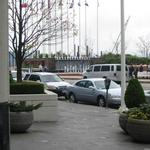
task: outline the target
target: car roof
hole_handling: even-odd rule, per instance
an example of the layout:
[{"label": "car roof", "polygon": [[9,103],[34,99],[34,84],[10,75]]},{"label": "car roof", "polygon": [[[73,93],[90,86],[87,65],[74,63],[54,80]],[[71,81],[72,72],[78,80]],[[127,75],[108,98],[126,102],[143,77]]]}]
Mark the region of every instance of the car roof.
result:
[{"label": "car roof", "polygon": [[30,73],[26,73],[31,75],[33,74],[38,75],[54,75],[56,73],[44,72],[32,72]]},{"label": "car roof", "polygon": [[103,66],[110,65],[122,65],[120,64],[94,64],[90,66],[92,66],[103,65]]},{"label": "car roof", "polygon": [[[95,81],[104,81],[106,79],[104,78],[90,78],[86,79],[82,79],[82,81],[84,81],[89,80],[94,82]],[[81,81],[80,79],[79,81]]]}]

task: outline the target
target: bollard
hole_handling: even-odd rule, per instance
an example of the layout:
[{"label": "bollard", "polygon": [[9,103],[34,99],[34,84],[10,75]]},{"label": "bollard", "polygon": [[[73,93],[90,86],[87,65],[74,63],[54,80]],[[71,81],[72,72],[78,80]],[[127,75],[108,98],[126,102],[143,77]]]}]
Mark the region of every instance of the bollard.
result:
[{"label": "bollard", "polygon": [[9,107],[7,102],[3,102],[5,103],[0,103],[0,150],[9,150],[10,148],[10,144],[8,143],[10,143],[9,139],[10,139],[9,135],[10,136],[9,119]]}]

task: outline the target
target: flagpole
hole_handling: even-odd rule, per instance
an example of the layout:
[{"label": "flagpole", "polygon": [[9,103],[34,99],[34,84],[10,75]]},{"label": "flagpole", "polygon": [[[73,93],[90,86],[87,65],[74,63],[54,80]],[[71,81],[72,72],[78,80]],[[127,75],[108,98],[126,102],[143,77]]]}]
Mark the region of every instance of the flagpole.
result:
[{"label": "flagpole", "polygon": [[99,55],[99,42],[98,44],[99,40],[99,8],[98,10],[99,4],[99,0],[97,0],[97,58]]},{"label": "flagpole", "polygon": [[88,56],[87,45],[87,13],[86,15],[87,11],[86,9],[87,5],[87,1],[85,0],[85,48],[86,56]]},{"label": "flagpole", "polygon": [[75,38],[75,24],[74,26],[75,22],[75,8],[73,4],[73,46],[74,52],[74,56],[76,56],[76,51]]},{"label": "flagpole", "polygon": [[121,107],[127,107],[125,106],[124,97],[126,85],[126,78],[125,73],[126,75],[125,68],[125,33],[124,18],[124,0],[120,0],[121,12]]},{"label": "flagpole", "polygon": [[49,35],[48,40],[49,40],[48,45],[48,51],[50,55],[51,53],[51,0],[48,0],[48,9],[49,13],[48,11],[49,16],[48,14],[49,19],[48,17],[49,30],[49,32],[48,30],[49,34],[48,37]]},{"label": "flagpole", "polygon": [[[56,21],[57,23],[56,18],[55,21],[55,56],[57,52],[57,36],[56,25]],[[57,17],[57,2],[56,4],[57,0],[55,0],[55,18]]]},{"label": "flagpole", "polygon": [[81,10],[80,9],[81,3],[80,2],[82,1],[79,0],[78,6],[79,4],[79,41],[78,54],[79,58],[80,57],[81,49]]},{"label": "flagpole", "polygon": [[67,55],[69,55],[69,12],[68,8],[69,4],[69,0],[67,0]]}]

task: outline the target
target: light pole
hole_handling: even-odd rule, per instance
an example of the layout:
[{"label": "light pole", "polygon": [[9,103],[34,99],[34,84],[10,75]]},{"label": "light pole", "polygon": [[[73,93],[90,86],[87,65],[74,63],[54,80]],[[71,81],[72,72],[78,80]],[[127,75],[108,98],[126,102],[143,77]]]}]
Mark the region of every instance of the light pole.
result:
[{"label": "light pole", "polygon": [[125,73],[126,75],[125,68],[125,33],[124,18],[124,0],[120,0],[121,14],[121,107],[127,107],[125,106],[124,97],[126,86],[126,78]]}]

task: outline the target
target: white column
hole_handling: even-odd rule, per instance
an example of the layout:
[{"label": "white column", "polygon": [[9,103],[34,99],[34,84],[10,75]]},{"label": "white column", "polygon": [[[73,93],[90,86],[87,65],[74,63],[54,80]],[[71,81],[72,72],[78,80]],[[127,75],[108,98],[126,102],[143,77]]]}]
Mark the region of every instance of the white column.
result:
[{"label": "white column", "polygon": [[0,103],[3,102],[4,102],[8,101],[9,97],[9,77],[8,73],[9,75],[8,62],[8,0],[1,0],[0,3]]},{"label": "white column", "polygon": [[125,73],[126,75],[125,66],[125,37],[124,22],[124,0],[120,0],[121,6],[121,107],[127,107],[125,106],[124,97],[126,85],[126,78]]}]

